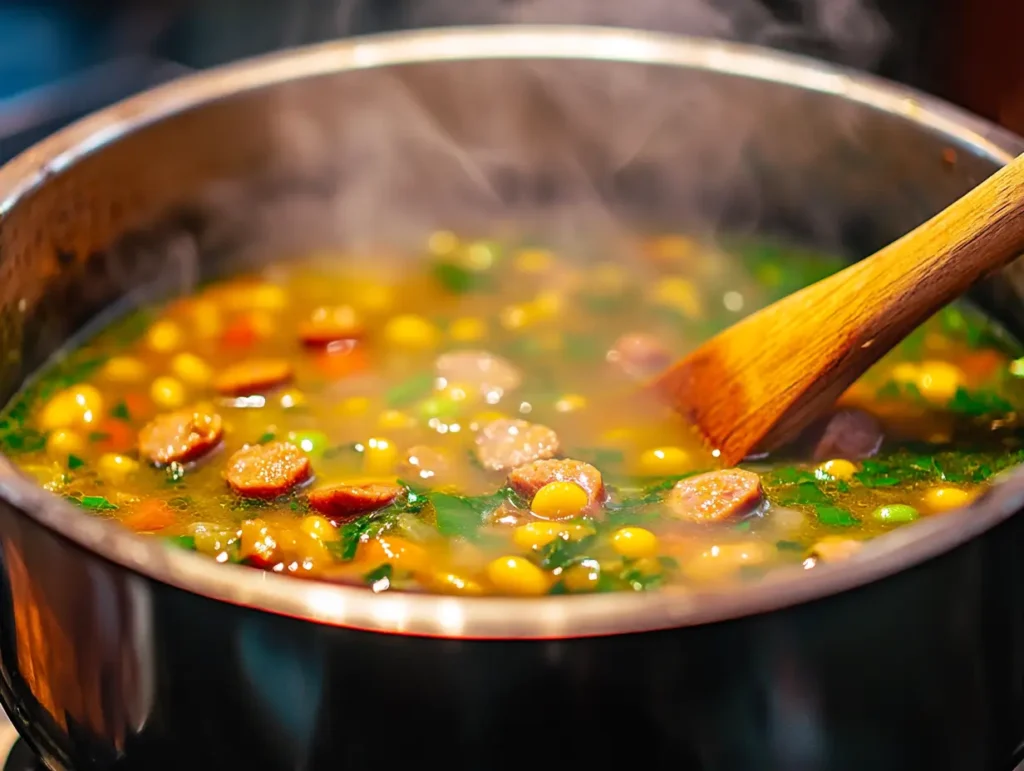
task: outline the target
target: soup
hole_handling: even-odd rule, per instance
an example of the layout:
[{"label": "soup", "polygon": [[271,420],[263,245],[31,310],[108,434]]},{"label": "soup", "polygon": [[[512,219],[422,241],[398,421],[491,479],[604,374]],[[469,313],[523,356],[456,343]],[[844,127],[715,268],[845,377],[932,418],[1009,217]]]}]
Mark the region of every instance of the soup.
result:
[{"label": "soup", "polygon": [[59,356],[7,407],[2,419],[3,449],[26,473],[91,514],[222,562],[370,588],[462,594],[539,595],[717,585],[755,580],[772,570],[802,570],[850,558],[872,537],[969,503],[994,475],[1024,458],[1016,422],[1024,367],[1010,338],[967,305],[952,305],[922,326],[845,394],[834,412],[785,450],[724,470],[684,420],[646,395],[642,382],[702,340],[743,315],[839,268],[840,261],[772,244],[707,245],[675,234],[650,237],[623,259],[603,261],[523,243],[463,240],[445,231],[431,235],[424,255],[372,254],[288,260],[257,274],[216,282],[165,306],[139,309]]}]

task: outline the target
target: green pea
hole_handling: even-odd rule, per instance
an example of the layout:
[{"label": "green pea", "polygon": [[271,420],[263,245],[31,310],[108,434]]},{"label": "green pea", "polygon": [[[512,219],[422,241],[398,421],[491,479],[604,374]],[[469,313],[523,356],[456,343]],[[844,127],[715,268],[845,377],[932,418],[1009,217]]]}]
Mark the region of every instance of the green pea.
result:
[{"label": "green pea", "polygon": [[451,399],[444,397],[431,397],[421,401],[417,406],[417,411],[422,418],[427,420],[434,418],[453,417],[459,412],[459,405]]},{"label": "green pea", "polygon": [[879,507],[872,512],[872,516],[875,520],[886,523],[904,523],[913,521],[917,519],[919,515],[917,510],[911,506],[903,504],[893,504]]},{"label": "green pea", "polygon": [[291,432],[288,435],[288,441],[296,445],[308,454],[321,454],[328,446],[328,438],[324,433],[314,430]]}]

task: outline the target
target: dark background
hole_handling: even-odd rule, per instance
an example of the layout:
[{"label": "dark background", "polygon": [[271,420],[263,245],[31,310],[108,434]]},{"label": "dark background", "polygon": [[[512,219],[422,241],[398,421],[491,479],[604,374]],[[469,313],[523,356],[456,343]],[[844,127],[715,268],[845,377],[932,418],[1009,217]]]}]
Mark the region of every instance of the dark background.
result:
[{"label": "dark background", "polygon": [[[489,20],[483,6],[514,13],[521,0],[145,0],[0,0],[0,162],[73,118],[177,74],[276,49],[351,34]],[[688,4],[720,7],[754,3],[789,32],[766,39],[756,23],[738,20],[728,36],[745,41],[762,43],[864,68],[947,98],[1024,133],[1024,94],[1018,99],[1018,33],[1024,26],[1024,3],[1019,0],[673,0],[621,0],[620,7],[640,9],[622,23],[659,28],[659,9],[671,9],[678,16]],[[809,4],[871,5],[885,22],[886,42],[868,55],[817,31]],[[588,22],[587,13],[570,14],[561,20]],[[679,23],[667,26],[674,31],[704,32]]]}]

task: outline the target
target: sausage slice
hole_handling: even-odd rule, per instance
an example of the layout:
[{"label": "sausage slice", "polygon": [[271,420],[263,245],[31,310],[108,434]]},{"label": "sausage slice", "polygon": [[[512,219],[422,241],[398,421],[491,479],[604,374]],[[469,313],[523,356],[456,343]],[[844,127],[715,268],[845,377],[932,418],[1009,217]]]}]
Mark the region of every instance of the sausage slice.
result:
[{"label": "sausage slice", "polygon": [[197,459],[218,445],[223,435],[223,422],[219,414],[193,410],[181,410],[158,416],[139,432],[138,443],[140,454],[155,465],[160,466],[175,462],[184,463]]},{"label": "sausage slice", "polygon": [[606,360],[621,369],[628,377],[636,379],[646,379],[664,370],[672,361],[671,353],[656,336],[643,333],[631,333],[620,337],[606,355]]},{"label": "sausage slice", "polygon": [[479,461],[485,469],[493,471],[506,471],[533,461],[552,458],[558,452],[559,442],[557,434],[551,429],[545,426],[515,419],[499,419],[485,425],[478,433],[476,439],[476,454]]},{"label": "sausage slice", "polygon": [[248,395],[261,392],[289,381],[293,373],[290,363],[282,359],[251,359],[228,367],[215,378],[214,385],[218,392],[225,395]]},{"label": "sausage slice", "polygon": [[877,419],[865,411],[854,408],[842,408],[828,418],[809,429],[807,435],[814,448],[812,454],[815,461],[820,461],[839,458],[849,460],[860,460],[873,456],[879,449],[883,440],[883,430]]},{"label": "sausage slice", "polygon": [[485,351],[475,350],[465,350],[446,353],[439,356],[435,363],[435,372],[438,377],[446,379],[450,384],[459,384],[471,386],[483,393],[498,391],[502,394],[515,390],[522,383],[522,375],[519,369],[508,360]]},{"label": "sausage slice", "polygon": [[395,483],[365,483],[363,484],[342,484],[311,491],[308,497],[310,506],[330,519],[341,520],[349,519],[357,515],[383,508],[396,499],[404,489]]},{"label": "sausage slice", "polygon": [[670,512],[678,518],[696,523],[712,523],[728,520],[750,512],[764,499],[759,476],[752,472],[740,469],[728,469],[705,473],[681,480],[669,491],[665,502]]},{"label": "sausage slice", "polygon": [[547,484],[558,481],[571,482],[576,484],[586,492],[589,500],[588,510],[592,510],[604,502],[605,492],[601,472],[593,466],[581,461],[569,459],[539,460],[515,468],[508,476],[508,483],[519,495],[531,501],[539,489]]},{"label": "sausage slice", "polygon": [[225,476],[227,483],[236,494],[253,498],[276,498],[310,477],[311,467],[308,457],[300,448],[289,442],[271,442],[266,444],[246,446],[239,450],[230,458]]},{"label": "sausage slice", "polygon": [[299,337],[305,345],[313,347],[322,347],[338,341],[356,339],[362,336],[364,332],[364,328],[354,308],[344,305],[333,307],[321,307],[316,309],[308,320],[302,323],[299,329]]}]

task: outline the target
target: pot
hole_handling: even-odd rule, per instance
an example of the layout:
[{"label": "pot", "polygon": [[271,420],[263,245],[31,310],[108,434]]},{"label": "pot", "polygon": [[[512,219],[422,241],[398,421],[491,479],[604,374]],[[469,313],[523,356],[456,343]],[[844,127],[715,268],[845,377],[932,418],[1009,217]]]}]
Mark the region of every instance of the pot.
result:
[{"label": "pot", "polygon": [[[373,769],[432,763],[455,769],[628,765],[706,770],[1010,769],[1024,740],[1024,519],[1024,474],[1010,474],[972,506],[878,538],[847,563],[776,575],[737,591],[517,599],[380,594],[214,563],[80,513],[0,460],[0,699],[19,731],[52,769]],[[43,361],[98,315],[148,297],[185,291],[198,280],[310,249],[403,246],[435,226],[492,232],[505,221],[528,222],[572,243],[612,244],[647,225],[781,235],[857,259],[915,226],[1024,149],[1022,140],[945,104],[867,76],[739,45],[597,28],[498,28],[416,32],[352,40],[288,52],[185,78],[91,116],[44,141],[0,170],[0,395],[6,400]],[[1019,265],[979,285],[974,298],[1013,331],[1024,332]]]}]

